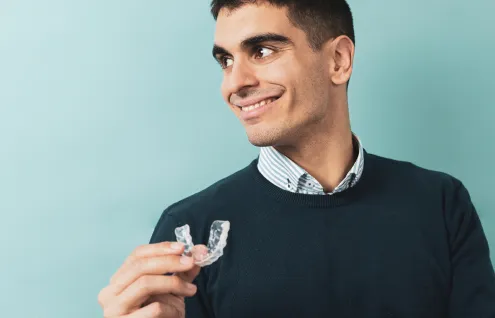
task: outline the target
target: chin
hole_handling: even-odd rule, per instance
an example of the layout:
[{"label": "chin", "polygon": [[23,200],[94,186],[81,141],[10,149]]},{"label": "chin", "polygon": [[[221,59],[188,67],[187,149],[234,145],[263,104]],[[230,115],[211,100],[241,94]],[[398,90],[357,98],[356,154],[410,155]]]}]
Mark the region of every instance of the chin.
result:
[{"label": "chin", "polygon": [[274,146],[280,144],[281,140],[282,140],[284,135],[280,129],[269,128],[265,129],[261,129],[261,127],[247,127],[246,132],[249,142],[253,145],[257,147],[265,147]]},{"label": "chin", "polygon": [[268,140],[265,138],[252,138],[249,136],[248,135],[248,139],[251,144],[256,147],[267,147],[272,146],[277,143],[275,143],[270,140]]}]

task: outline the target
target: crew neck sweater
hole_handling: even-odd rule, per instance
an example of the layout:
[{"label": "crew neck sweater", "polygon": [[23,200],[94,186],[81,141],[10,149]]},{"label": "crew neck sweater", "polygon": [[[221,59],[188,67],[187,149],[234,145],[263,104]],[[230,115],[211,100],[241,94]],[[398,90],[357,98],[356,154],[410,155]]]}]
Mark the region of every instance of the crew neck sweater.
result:
[{"label": "crew neck sweater", "polygon": [[229,220],[230,228],[224,254],[213,264],[202,268],[194,282],[198,288],[196,295],[186,299],[186,317],[203,318],[306,317],[399,318],[495,318],[495,277],[487,240],[476,210],[464,185],[457,179],[445,173],[424,169],[411,163],[384,158],[364,151],[366,166],[359,182],[353,187],[330,196],[319,196],[285,191],[266,180],[257,168],[257,158],[244,168],[201,191],[167,207],[155,227],[149,243],[176,241],[174,228],[189,224],[194,244],[207,244],[212,221]]}]

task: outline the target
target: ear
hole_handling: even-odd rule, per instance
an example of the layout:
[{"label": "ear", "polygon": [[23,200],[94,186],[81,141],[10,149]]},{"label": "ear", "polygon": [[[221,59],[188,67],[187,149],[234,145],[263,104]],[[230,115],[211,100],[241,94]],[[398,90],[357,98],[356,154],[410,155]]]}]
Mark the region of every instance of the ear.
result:
[{"label": "ear", "polygon": [[329,73],[332,81],[335,85],[339,85],[346,84],[349,80],[351,76],[352,72],[353,62],[354,57],[355,47],[352,41],[349,37],[345,36],[338,36],[332,43],[330,52],[331,56],[330,67]]}]

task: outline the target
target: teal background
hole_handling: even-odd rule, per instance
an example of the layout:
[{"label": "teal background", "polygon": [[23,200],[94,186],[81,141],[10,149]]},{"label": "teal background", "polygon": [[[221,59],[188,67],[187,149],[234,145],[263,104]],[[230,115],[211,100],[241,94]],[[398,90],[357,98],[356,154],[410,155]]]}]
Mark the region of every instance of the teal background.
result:
[{"label": "teal background", "polygon": [[[209,14],[209,1],[107,0],[68,1],[64,0],[0,0],[0,230],[2,286],[0,290],[3,317],[61,317],[82,318],[102,316],[97,300],[97,294],[126,257],[136,246],[147,242],[162,210],[170,204],[201,189],[244,166],[257,155],[257,149],[249,144],[242,127],[223,102],[219,89],[222,73],[211,57],[215,22]],[[495,24],[493,18],[495,2],[491,0],[464,1],[354,0],[350,2],[355,16],[357,47],[354,71],[350,87],[350,103],[353,129],[359,135],[368,151],[450,173],[465,183],[479,212],[495,258],[494,140],[495,136],[494,119]]]}]

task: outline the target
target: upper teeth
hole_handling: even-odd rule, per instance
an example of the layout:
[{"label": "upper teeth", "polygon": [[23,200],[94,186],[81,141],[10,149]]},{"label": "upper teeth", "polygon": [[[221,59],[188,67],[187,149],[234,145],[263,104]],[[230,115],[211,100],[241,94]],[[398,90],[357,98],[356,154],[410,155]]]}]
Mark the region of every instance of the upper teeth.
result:
[{"label": "upper teeth", "polygon": [[250,111],[259,107],[270,103],[277,99],[275,98],[270,98],[266,99],[253,105],[241,107],[242,111]]}]

